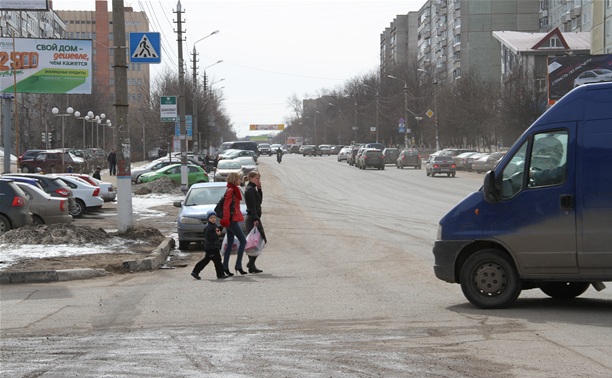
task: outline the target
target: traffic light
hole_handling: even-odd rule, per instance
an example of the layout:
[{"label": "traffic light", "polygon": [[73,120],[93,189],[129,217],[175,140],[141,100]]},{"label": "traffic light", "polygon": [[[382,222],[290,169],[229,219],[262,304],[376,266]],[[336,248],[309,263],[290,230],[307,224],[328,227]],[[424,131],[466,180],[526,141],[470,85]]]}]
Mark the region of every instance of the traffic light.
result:
[{"label": "traffic light", "polygon": [[46,133],[44,132],[41,133],[42,137],[42,142],[45,143],[46,143]]},{"label": "traffic light", "polygon": [[50,131],[48,134],[48,140],[50,144],[52,141],[52,134]]}]

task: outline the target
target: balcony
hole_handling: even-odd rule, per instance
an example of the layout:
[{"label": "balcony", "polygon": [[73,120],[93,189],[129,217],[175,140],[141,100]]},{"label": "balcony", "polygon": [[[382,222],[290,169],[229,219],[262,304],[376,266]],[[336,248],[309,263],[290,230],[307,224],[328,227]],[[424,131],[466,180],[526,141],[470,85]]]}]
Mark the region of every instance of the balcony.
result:
[{"label": "balcony", "polygon": [[570,12],[570,16],[572,19],[577,17],[581,15],[582,11],[582,8],[580,7],[576,8],[573,8]]},{"label": "balcony", "polygon": [[571,20],[571,16],[569,12],[564,14],[563,14],[562,18],[562,22],[565,23],[570,22]]}]

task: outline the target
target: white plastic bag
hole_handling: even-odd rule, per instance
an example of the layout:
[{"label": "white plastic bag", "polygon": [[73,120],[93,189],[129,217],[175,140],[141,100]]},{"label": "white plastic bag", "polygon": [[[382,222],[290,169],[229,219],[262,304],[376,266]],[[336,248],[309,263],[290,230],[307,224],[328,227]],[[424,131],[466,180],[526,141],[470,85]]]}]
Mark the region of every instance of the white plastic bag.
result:
[{"label": "white plastic bag", "polygon": [[[236,253],[238,249],[240,244],[238,238],[234,237],[233,244],[231,249],[231,253]],[[226,233],[223,240],[220,252],[221,252],[222,255],[225,252],[228,241],[227,239],[228,239],[227,233]]]},{"label": "white plastic bag", "polygon": [[261,235],[256,226],[252,229],[249,233],[246,238],[246,242],[245,251],[249,256],[259,256],[262,252],[265,245],[264,239]]}]

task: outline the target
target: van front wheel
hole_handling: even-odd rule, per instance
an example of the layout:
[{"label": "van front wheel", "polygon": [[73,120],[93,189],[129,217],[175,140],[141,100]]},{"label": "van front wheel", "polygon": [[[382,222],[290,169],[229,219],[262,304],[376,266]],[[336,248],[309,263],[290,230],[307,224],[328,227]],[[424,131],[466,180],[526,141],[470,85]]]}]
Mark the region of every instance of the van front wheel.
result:
[{"label": "van front wheel", "polygon": [[465,296],[471,303],[480,308],[486,309],[505,308],[512,304],[520,294],[522,285],[515,267],[510,257],[499,250],[493,249],[485,249],[475,253],[469,257],[461,268],[460,279],[462,290]]},{"label": "van front wheel", "polygon": [[542,292],[554,299],[571,299],[579,296],[585,292],[589,288],[590,283],[586,282],[554,282],[552,283],[543,284],[540,288]]}]

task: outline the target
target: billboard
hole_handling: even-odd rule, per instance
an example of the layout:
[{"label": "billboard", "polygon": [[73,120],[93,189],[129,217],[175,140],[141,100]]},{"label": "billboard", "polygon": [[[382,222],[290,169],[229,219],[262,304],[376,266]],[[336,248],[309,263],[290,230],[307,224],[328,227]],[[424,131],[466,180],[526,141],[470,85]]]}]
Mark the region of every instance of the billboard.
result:
[{"label": "billboard", "polygon": [[284,130],[284,124],[250,124],[250,131],[273,131]]},{"label": "billboard", "polygon": [[14,38],[15,44],[12,38],[0,38],[0,92],[6,92],[11,93],[15,91],[14,81],[16,84],[16,92],[21,93],[79,94],[91,94],[92,88],[92,40],[70,40]]},{"label": "billboard", "polygon": [[12,10],[35,11],[48,11],[49,9],[48,0],[2,0],[0,3],[0,10]]},{"label": "billboard", "polygon": [[548,58],[548,86],[549,100],[554,101],[558,100],[575,87],[583,84],[610,81],[612,81],[612,54],[606,55],[580,55],[574,56],[552,57]]}]

